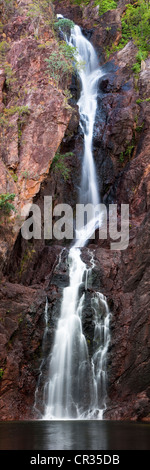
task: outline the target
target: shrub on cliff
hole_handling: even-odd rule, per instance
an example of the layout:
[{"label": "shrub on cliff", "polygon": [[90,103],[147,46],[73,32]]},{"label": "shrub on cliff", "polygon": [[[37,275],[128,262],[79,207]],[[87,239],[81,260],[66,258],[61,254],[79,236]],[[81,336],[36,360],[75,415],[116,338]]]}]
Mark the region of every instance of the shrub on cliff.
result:
[{"label": "shrub on cliff", "polygon": [[134,65],[133,69],[137,74],[140,70],[141,60],[145,60],[147,56],[150,49],[150,5],[148,1],[142,0],[138,0],[133,2],[133,4],[129,4],[126,6],[126,10],[122,17],[121,21],[122,27],[122,37],[118,45],[114,45],[110,48],[108,48],[106,52],[108,58],[111,52],[112,53],[123,48],[131,39],[135,43],[139,50],[136,58],[136,62]]},{"label": "shrub on cliff", "polygon": [[95,3],[95,5],[99,5],[99,14],[101,15],[106,12],[110,10],[118,8],[117,7],[117,2],[113,0],[96,0]]},{"label": "shrub on cliff", "polygon": [[52,167],[51,167],[54,171],[54,172],[57,176],[62,176],[65,182],[66,181],[69,179],[70,173],[70,169],[68,166],[66,161],[65,160],[66,158],[75,155],[71,152],[67,152],[66,154],[60,154],[58,151],[55,155],[55,156],[52,163]]},{"label": "shrub on cliff", "polygon": [[125,14],[122,19],[122,42],[127,43],[131,38],[139,48],[143,51],[149,51],[150,49],[150,8],[149,3],[144,0],[138,0],[132,4],[128,4]]},{"label": "shrub on cliff", "polygon": [[48,71],[50,75],[55,81],[58,87],[59,81],[60,79],[64,79],[68,81],[69,78],[74,71],[77,63],[75,56],[75,48],[69,45],[63,41],[61,41],[58,45],[58,50],[52,52],[48,59],[47,57],[45,60],[47,62],[48,70]]},{"label": "shrub on cliff", "polygon": [[47,18],[47,16],[51,11],[51,0],[31,0],[31,2],[29,4],[29,9],[28,16],[35,17],[43,16],[43,17]]},{"label": "shrub on cliff", "polygon": [[[112,9],[116,9],[117,7],[117,2],[113,0],[95,0],[94,5],[95,6],[99,6],[99,14],[101,15],[107,11]],[[81,5],[85,5],[85,6],[89,4],[90,2],[90,0],[71,0],[71,3]]]},{"label": "shrub on cliff", "polygon": [[65,18],[61,18],[56,22],[54,23],[54,27],[56,30],[60,30],[64,32],[62,33],[68,34],[66,33],[70,33],[70,31],[74,26],[74,22],[71,20]]},{"label": "shrub on cliff", "polygon": [[15,208],[14,205],[12,203],[15,197],[15,194],[13,193],[9,193],[3,194],[4,193],[0,194],[0,219],[3,218],[4,218],[10,214],[13,209],[14,212]]}]

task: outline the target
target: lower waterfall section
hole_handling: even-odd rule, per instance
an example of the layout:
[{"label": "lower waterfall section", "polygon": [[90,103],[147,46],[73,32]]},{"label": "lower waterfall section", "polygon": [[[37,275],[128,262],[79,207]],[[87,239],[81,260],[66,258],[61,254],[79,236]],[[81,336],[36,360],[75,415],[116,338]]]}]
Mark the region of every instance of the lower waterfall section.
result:
[{"label": "lower waterfall section", "polygon": [[91,305],[94,310],[95,316],[94,323],[95,321],[94,337],[94,341],[95,351],[92,357],[91,361],[93,368],[93,380],[95,397],[93,405],[94,405],[94,417],[97,411],[98,411],[97,417],[103,419],[103,413],[106,408],[107,392],[107,354],[110,338],[109,324],[110,318],[110,314],[106,298],[100,292],[96,292],[92,299]]},{"label": "lower waterfall section", "polygon": [[[82,250],[72,247],[69,253],[62,251],[62,259],[60,258],[54,274],[54,282],[57,282],[57,275],[64,271],[64,283],[66,278],[66,273],[69,273],[69,286],[61,288],[62,294],[62,298],[52,347],[48,355],[49,329],[52,324],[54,315],[52,311],[51,303],[46,298],[45,315],[45,329],[43,337],[42,352],[42,359],[35,397],[35,402],[34,409],[37,414],[37,416],[45,420],[94,419],[103,419],[103,415],[107,404],[107,352],[110,338],[109,327],[110,314],[106,299],[101,293],[94,289],[94,284],[97,288],[97,282],[95,278],[97,274],[93,253],[87,248],[84,249],[84,256],[86,256],[86,262],[82,260]],[[64,263],[66,267],[66,272],[64,269]]]},{"label": "lower waterfall section", "polygon": [[63,295],[60,318],[58,322],[50,364],[50,370],[49,374],[50,380],[48,386],[48,403],[45,410],[45,418],[48,419],[55,418],[59,419],[62,418],[77,417],[79,412],[78,408],[81,399],[81,408],[84,408],[85,382],[88,371],[88,351],[86,341],[82,331],[82,324],[81,320],[82,314],[82,307],[84,299],[84,294],[79,298],[79,290],[82,285],[84,277],[86,273],[86,267],[80,257],[80,252],[78,249],[72,248],[69,254],[69,271],[70,285],[63,290]]}]

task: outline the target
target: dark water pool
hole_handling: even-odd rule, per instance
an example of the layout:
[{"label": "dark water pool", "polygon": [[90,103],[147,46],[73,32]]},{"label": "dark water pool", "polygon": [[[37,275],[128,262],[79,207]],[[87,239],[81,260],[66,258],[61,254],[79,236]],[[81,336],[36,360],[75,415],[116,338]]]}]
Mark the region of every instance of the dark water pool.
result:
[{"label": "dark water pool", "polygon": [[18,422],[0,422],[0,450],[86,450],[150,450],[150,424],[127,422],[101,421],[66,421],[62,422],[54,421],[32,421]]}]

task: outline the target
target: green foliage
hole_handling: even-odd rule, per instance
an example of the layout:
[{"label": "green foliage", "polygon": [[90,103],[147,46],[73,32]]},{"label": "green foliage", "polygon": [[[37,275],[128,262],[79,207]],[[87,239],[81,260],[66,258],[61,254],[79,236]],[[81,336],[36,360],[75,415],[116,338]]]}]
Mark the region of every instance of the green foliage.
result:
[{"label": "green foliage", "polygon": [[135,132],[133,132],[133,136],[131,141],[130,142],[126,141],[126,148],[124,152],[122,151],[120,154],[119,159],[120,163],[124,163],[125,160],[128,160],[128,162],[131,158],[132,157],[135,146]]},{"label": "green foliage", "polygon": [[127,158],[130,159],[133,153],[133,151],[135,147],[135,135],[134,135],[131,142],[129,143],[127,143],[127,147],[125,151],[125,156],[129,157]]},{"label": "green foliage", "polygon": [[16,81],[15,73],[12,69],[11,65],[6,61],[5,60],[4,64],[3,64],[6,76],[6,82],[7,86],[11,86],[12,88],[12,86]]},{"label": "green foliage", "polygon": [[68,104],[68,99],[69,101],[72,97],[72,95],[69,89],[67,89],[67,88],[63,90],[63,94],[65,95],[65,99]]},{"label": "green foliage", "polygon": [[63,18],[61,18],[56,22],[54,24],[54,28],[57,30],[59,30],[59,27],[65,34],[70,33],[70,31],[73,27],[74,29],[74,22],[71,20]]},{"label": "green foliage", "polygon": [[124,15],[122,18],[122,38],[120,42],[120,46],[124,47],[130,39],[133,39],[134,43],[138,46],[140,51],[138,54],[138,62],[141,54],[141,61],[143,53],[145,59],[149,50],[150,42],[149,38],[150,28],[150,8],[149,3],[144,0],[138,0],[132,4],[128,4]]},{"label": "green foliage", "polygon": [[4,40],[0,42],[0,59],[2,60],[8,50],[9,50],[10,46],[8,42]]},{"label": "green foliage", "polygon": [[142,51],[148,51],[150,43],[149,39],[150,27],[150,8],[149,3],[144,0],[137,0],[139,1],[133,3],[133,5],[129,4],[126,11],[124,18],[124,22],[126,23],[126,32],[128,27],[128,34],[134,41],[137,46],[139,46]]},{"label": "green foliage", "polygon": [[18,181],[18,177],[16,173],[12,170],[8,171],[10,172],[10,174],[12,177],[15,183],[16,182]]},{"label": "green foliage", "polygon": [[147,51],[145,50],[143,50],[139,49],[137,55],[136,53],[136,58],[137,62],[141,64],[141,61],[146,59],[148,54],[147,55]]},{"label": "green foliage", "polygon": [[124,155],[123,151],[122,151],[119,158],[119,160],[122,164],[124,161]]},{"label": "green foliage", "polygon": [[114,45],[110,48],[107,48],[106,53],[107,57],[109,57],[110,53],[120,50],[132,39],[134,43],[138,48],[138,52],[136,56],[136,62],[133,66],[133,71],[136,75],[140,72],[141,66],[141,60],[145,60],[147,58],[150,47],[150,2],[143,0],[138,0],[126,6],[126,10],[122,17],[121,21],[122,27],[122,37],[118,45]]},{"label": "green foliage", "polygon": [[9,215],[12,210],[14,211],[15,209],[14,205],[12,203],[15,197],[15,194],[11,193],[7,193],[5,194],[0,194],[0,208],[1,214],[2,216],[6,216]]},{"label": "green foliage", "polygon": [[18,115],[20,116],[25,113],[25,114],[29,114],[30,112],[28,106],[19,106],[15,105],[17,106],[12,106],[9,108],[4,108],[4,110],[3,111],[6,116],[11,116],[15,114],[16,113],[20,114]]},{"label": "green foliage", "polygon": [[2,128],[11,127],[12,127],[12,126],[11,122],[10,124],[7,118],[1,113],[0,116],[0,126],[1,124]]},{"label": "green foliage", "polygon": [[38,14],[45,15],[45,14],[47,15],[48,10],[51,4],[51,0],[32,0],[31,4],[30,2],[29,5],[29,10],[27,14],[27,16],[37,17]]},{"label": "green foliage", "polygon": [[30,176],[29,172],[26,170],[23,172],[22,173],[22,177],[26,179],[28,179]]},{"label": "green foliage", "polygon": [[134,63],[132,67],[132,71],[136,74],[139,74],[141,69],[141,64],[137,62],[135,63]]},{"label": "green foliage", "polygon": [[74,47],[67,44],[67,43],[63,41],[59,43],[59,50],[64,56],[66,60],[71,60],[69,61],[75,60],[75,57],[76,51]]},{"label": "green foliage", "polygon": [[4,108],[2,113],[0,115],[0,123],[2,127],[13,127],[13,123],[9,120],[9,116],[10,117],[16,113],[18,113],[19,117],[18,122],[18,137],[20,140],[21,134],[21,128],[24,121],[23,115],[24,116],[30,113],[28,106],[20,106],[14,105],[16,106],[12,106],[9,108]]},{"label": "green foliage", "polygon": [[40,44],[39,43],[37,47],[40,49],[46,49],[48,46],[48,49],[51,45],[51,41],[47,41],[45,42]]},{"label": "green foliage", "polygon": [[132,69],[135,74],[136,74],[140,73],[141,67],[141,61],[146,59],[148,54],[148,51],[139,49],[137,54],[136,55],[136,63],[133,64]]},{"label": "green foliage", "polygon": [[3,32],[3,28],[4,26],[2,22],[0,20],[0,34],[4,33]]},{"label": "green foliage", "polygon": [[51,22],[51,17],[52,13],[51,6],[52,3],[51,0],[32,0],[32,1],[29,5],[29,9],[27,13],[27,16],[36,20],[37,19],[39,23],[43,17],[46,24],[50,24]]},{"label": "green foliage", "polygon": [[135,132],[141,132],[144,126],[144,122],[141,122],[143,123],[139,126],[137,126],[135,130],[137,131]]},{"label": "green foliage", "polygon": [[69,169],[65,160],[67,157],[75,155],[71,152],[67,152],[66,154],[60,154],[59,152],[57,153],[56,153],[54,158],[52,164],[51,168],[53,169],[56,175],[60,175],[63,177],[64,181],[67,181],[69,179],[70,173],[70,169]]},{"label": "green foliage", "polygon": [[150,96],[149,98],[141,99],[140,98],[137,100],[136,101],[137,105],[138,104],[145,102],[150,102]]},{"label": "green foliage", "polygon": [[6,82],[7,86],[12,85],[16,80],[15,76],[15,72],[12,69],[11,65],[7,62],[6,57],[6,55],[10,48],[10,44],[7,41],[3,40],[0,44],[0,64],[4,69],[6,76]]},{"label": "green foliage", "polygon": [[71,0],[71,3],[74,4],[81,5],[82,7],[82,3],[84,5],[88,5],[90,1],[91,0]]},{"label": "green foliage", "polygon": [[24,321],[23,320],[21,313],[19,316],[18,314],[18,324],[20,324]]},{"label": "green foliage", "polygon": [[0,368],[0,379],[2,379],[4,372],[2,368]]},{"label": "green foliage", "polygon": [[58,86],[60,80],[64,79],[68,80],[68,79],[73,72],[75,68],[75,65],[77,62],[75,58],[75,48],[69,45],[66,42],[62,41],[58,45],[59,47],[57,51],[53,51],[48,59],[45,59],[48,65],[48,71],[50,75],[55,81]]},{"label": "green foliage", "polygon": [[[113,0],[95,0],[94,5],[95,6],[99,5],[99,14],[101,15],[107,11],[112,9],[116,9],[117,5],[117,2]],[[81,5],[81,6],[88,5],[90,2],[90,0],[72,0],[71,3]]]},{"label": "green foliage", "polygon": [[117,7],[117,2],[113,0],[96,0],[95,3],[95,5],[99,5],[99,14],[101,15],[106,12],[110,10],[118,8]]}]

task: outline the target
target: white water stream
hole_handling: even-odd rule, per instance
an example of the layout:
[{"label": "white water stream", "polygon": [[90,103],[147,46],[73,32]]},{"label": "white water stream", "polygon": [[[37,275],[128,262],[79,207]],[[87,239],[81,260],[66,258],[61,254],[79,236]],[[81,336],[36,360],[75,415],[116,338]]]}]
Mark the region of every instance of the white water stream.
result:
[{"label": "white water stream", "polygon": [[[89,357],[87,342],[82,330],[82,315],[89,274],[94,266],[92,257],[90,269],[81,259],[81,248],[85,245],[97,226],[101,224],[101,213],[96,218],[94,214],[87,227],[81,229],[78,233],[77,240],[69,251],[69,285],[63,289],[63,295],[60,316],[56,330],[53,348],[50,356],[49,379],[47,386],[45,409],[43,419],[85,419],[95,418],[102,419],[104,410],[106,406],[106,357],[109,340],[109,312],[106,300],[102,294],[95,292],[91,302],[91,308],[93,312],[95,325],[94,340],[94,351],[93,356]],[[79,26],[75,25],[71,32],[69,44],[76,48],[78,62],[86,64],[79,71],[81,86],[80,98],[78,102],[80,117],[80,123],[84,136],[84,150],[81,183],[79,198],[79,202],[84,204],[91,203],[95,206],[99,203],[99,198],[95,168],[92,149],[93,130],[97,105],[97,87],[99,78],[102,74],[98,64],[97,56],[92,45],[83,35]]]}]

